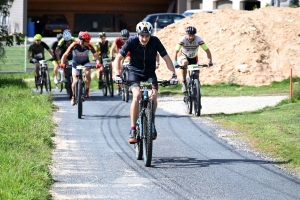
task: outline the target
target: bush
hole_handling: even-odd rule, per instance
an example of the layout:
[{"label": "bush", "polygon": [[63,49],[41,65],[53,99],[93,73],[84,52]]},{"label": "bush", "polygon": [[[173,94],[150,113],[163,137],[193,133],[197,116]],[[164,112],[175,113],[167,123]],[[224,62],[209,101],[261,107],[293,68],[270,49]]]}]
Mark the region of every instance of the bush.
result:
[{"label": "bush", "polygon": [[294,86],[292,94],[293,94],[293,98],[297,100],[300,100],[300,85],[297,83],[299,82],[295,83],[294,82]]}]

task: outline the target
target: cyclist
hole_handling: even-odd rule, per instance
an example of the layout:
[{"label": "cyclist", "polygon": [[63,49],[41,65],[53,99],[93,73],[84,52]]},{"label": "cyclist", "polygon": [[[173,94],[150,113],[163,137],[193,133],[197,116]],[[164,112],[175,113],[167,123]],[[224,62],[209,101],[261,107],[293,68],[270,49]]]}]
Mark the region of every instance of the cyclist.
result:
[{"label": "cyclist", "polygon": [[59,42],[62,38],[63,37],[62,33],[58,33],[60,34],[57,34],[56,38],[58,39],[54,42],[53,43],[51,47],[52,51],[54,54],[54,59],[56,59],[52,61],[52,63],[54,67],[54,83],[56,84],[58,83],[57,78],[57,74],[60,62],[59,62],[55,53],[54,53]]},{"label": "cyclist", "polygon": [[96,68],[100,68],[101,67],[99,55],[97,54],[96,50],[92,44],[90,43],[91,37],[89,33],[81,31],[78,36],[79,40],[74,42],[68,47],[67,51],[63,54],[60,66],[61,68],[65,68],[65,64],[69,55],[71,54],[73,55],[72,60],[73,64],[72,73],[73,80],[72,87],[73,96],[71,100],[71,106],[75,105],[74,96],[75,84],[76,86],[77,80],[77,76],[79,72],[76,68],[77,65],[81,65],[85,66],[85,84],[86,86],[85,97],[88,98],[90,97],[90,93],[89,89],[91,80],[91,71],[90,66],[91,66],[88,53],[91,51],[93,55],[96,60]]},{"label": "cyclist", "polygon": [[[96,49],[98,54],[100,58],[101,64],[103,64],[103,62],[102,58],[108,58],[110,54],[110,51],[112,44],[110,41],[106,40],[106,33],[104,32],[100,32],[98,35],[100,39],[101,40],[97,43],[96,44]],[[102,75],[104,68],[102,67],[99,69],[98,70],[97,75],[99,79],[98,84],[98,88],[100,89],[103,85]],[[110,71],[111,69],[111,63],[110,65]]]},{"label": "cyclist", "polygon": [[[127,53],[130,52],[131,53],[131,57],[129,65],[129,75],[128,80],[133,83],[131,87],[133,96],[130,110],[131,122],[131,127],[128,142],[132,144],[136,142],[136,120],[138,119],[139,109],[139,101],[141,98],[140,81],[152,80],[152,92],[150,97],[154,102],[154,114],[157,107],[157,95],[158,87],[156,73],[155,74],[156,67],[156,63],[157,51],[166,63],[168,68],[172,73],[171,84],[178,84],[177,75],[175,74],[175,70],[171,60],[165,48],[162,44],[160,40],[155,36],[150,36],[153,29],[151,23],[147,22],[139,22],[136,27],[137,35],[131,37],[122,48],[117,56],[115,60],[116,66],[115,71],[116,69],[115,83],[122,83],[122,79],[120,77],[121,60],[125,58]],[[157,135],[155,128],[155,137],[152,139],[156,139]]]},{"label": "cyclist", "polygon": [[[118,54],[120,50],[125,43],[129,38],[129,31],[127,29],[123,29],[122,31],[121,29],[121,37],[116,38],[111,48],[110,54],[110,58],[114,61],[114,57],[113,58],[114,53]],[[121,66],[120,71],[119,70],[118,74],[122,74],[123,70],[123,64],[124,60],[130,59],[130,52],[128,52],[126,56],[121,60],[119,61]],[[119,84],[117,84],[118,87],[117,94],[120,95],[121,87],[121,85]],[[113,66],[114,65],[118,65],[114,62]]]},{"label": "cyclist", "polygon": [[[189,25],[186,29],[186,35],[182,36],[179,41],[177,45],[175,50],[175,54],[173,64],[176,68],[179,64],[182,66],[186,66],[190,64],[197,64],[198,62],[198,51],[199,45],[206,52],[209,63],[208,64],[209,66],[213,66],[211,53],[209,49],[200,36],[196,35],[197,31],[195,27]],[[186,82],[187,69],[183,69],[182,72],[182,91],[185,95],[186,97],[187,93],[187,80]],[[179,54],[179,57],[176,56]]]},{"label": "cyclist", "polygon": [[40,84],[40,80],[39,82],[40,76],[39,72],[40,68],[40,65],[38,61],[40,60],[44,60],[45,59],[44,52],[45,48],[53,58],[54,56],[54,55],[52,51],[46,43],[42,41],[42,37],[40,34],[36,34],[34,37],[34,43],[29,46],[28,53],[28,59],[31,61],[29,62],[35,64],[35,80],[36,84]]}]

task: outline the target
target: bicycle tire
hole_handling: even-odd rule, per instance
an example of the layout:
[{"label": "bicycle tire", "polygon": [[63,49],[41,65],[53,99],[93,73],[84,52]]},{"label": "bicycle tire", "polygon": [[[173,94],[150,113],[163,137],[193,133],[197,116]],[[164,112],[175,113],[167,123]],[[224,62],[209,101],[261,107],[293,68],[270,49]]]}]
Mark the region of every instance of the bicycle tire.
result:
[{"label": "bicycle tire", "polygon": [[38,77],[34,76],[35,85],[36,89],[37,92],[39,89],[38,85],[36,84],[37,80],[37,78]]},{"label": "bicycle tire", "polygon": [[122,101],[125,101],[125,85],[123,82],[121,87],[122,93]]},{"label": "bicycle tire", "polygon": [[108,89],[111,97],[115,96],[114,95],[114,86],[113,85],[112,74],[110,70],[107,74],[108,78]]},{"label": "bicycle tire", "polygon": [[200,116],[201,108],[201,97],[200,88],[200,84],[198,79],[195,79],[194,81],[194,85],[193,89],[194,97],[193,101],[194,107],[194,115],[196,116]]},{"label": "bicycle tire", "polygon": [[107,86],[106,77],[104,73],[103,76],[103,80],[102,78],[103,82],[103,86],[102,90],[103,96],[107,96]]},{"label": "bicycle tire", "polygon": [[189,86],[188,89],[187,93],[188,91],[188,93],[186,97],[185,96],[185,100],[186,110],[187,114],[192,114],[192,107],[193,107],[191,95],[191,90],[192,86]]},{"label": "bicycle tire", "polygon": [[136,153],[136,159],[138,160],[142,160],[143,158],[143,140],[141,139],[140,134],[139,124],[137,122],[136,127],[137,139],[137,143],[134,144],[134,146]]},{"label": "bicycle tire", "polygon": [[125,93],[124,95],[125,99],[124,97],[125,102],[128,102],[129,100],[129,87],[127,83],[128,79],[128,71],[126,71],[125,74],[125,80],[124,93]]},{"label": "bicycle tire", "polygon": [[148,167],[151,165],[152,157],[153,139],[152,130],[152,112],[150,109],[146,108],[143,114],[143,121],[142,119],[143,126],[143,130],[142,128],[143,134],[143,156],[144,164],[147,168]]},{"label": "bicycle tire", "polygon": [[48,93],[49,92],[47,82],[47,75],[45,70],[42,76],[42,85],[46,86],[45,87],[46,92]]},{"label": "bicycle tire", "polygon": [[83,84],[81,79],[79,79],[77,83],[78,87],[77,85],[78,89],[77,91],[78,105],[78,118],[80,119],[82,116],[82,111],[83,107],[82,102],[82,94],[83,90],[82,92],[83,87],[82,84]]},{"label": "bicycle tire", "polygon": [[48,88],[51,93],[51,91],[52,89],[50,76],[49,73],[48,69],[47,71],[46,69],[46,78],[47,76],[46,82],[46,86],[48,83]]}]

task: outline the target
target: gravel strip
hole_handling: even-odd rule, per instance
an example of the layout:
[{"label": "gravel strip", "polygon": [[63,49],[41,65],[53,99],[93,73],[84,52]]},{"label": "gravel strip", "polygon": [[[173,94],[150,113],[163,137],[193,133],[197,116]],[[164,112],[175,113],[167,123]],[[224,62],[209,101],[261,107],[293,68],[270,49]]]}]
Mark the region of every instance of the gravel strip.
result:
[{"label": "gravel strip", "polygon": [[[274,106],[283,100],[290,97],[286,95],[281,95],[277,96],[251,96],[229,97],[201,97],[202,107],[201,114],[210,114],[223,113],[227,114],[238,113],[249,111],[253,111],[261,109],[268,106]],[[239,150],[253,153],[258,157],[262,158],[269,161],[277,161],[277,159],[270,156],[263,152],[259,152],[251,147],[247,141],[241,139],[230,137],[241,133],[235,131],[224,127],[218,124],[216,121],[209,117],[199,117],[198,119],[203,123],[211,128],[213,134],[223,139],[237,150]],[[158,102],[158,108],[159,108],[167,112],[179,115],[187,115],[185,111],[185,105],[183,101],[183,97],[159,97]],[[284,170],[288,173],[292,174],[300,178],[300,174],[297,174],[288,170],[282,166],[277,166]]]}]

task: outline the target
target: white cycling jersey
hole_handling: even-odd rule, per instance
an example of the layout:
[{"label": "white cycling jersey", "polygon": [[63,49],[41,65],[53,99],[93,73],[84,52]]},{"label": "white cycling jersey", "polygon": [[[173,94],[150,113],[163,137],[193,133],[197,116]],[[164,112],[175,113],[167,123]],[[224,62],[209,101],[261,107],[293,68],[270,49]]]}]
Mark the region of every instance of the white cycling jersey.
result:
[{"label": "white cycling jersey", "polygon": [[194,41],[190,42],[187,37],[186,35],[181,37],[178,44],[176,48],[176,50],[181,51],[181,53],[185,55],[188,58],[194,58],[197,56],[199,45],[203,50],[207,50],[208,48],[200,36],[196,35],[195,36]]}]

